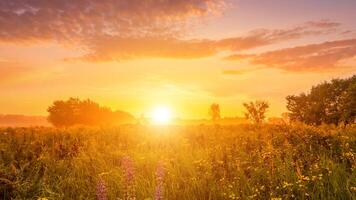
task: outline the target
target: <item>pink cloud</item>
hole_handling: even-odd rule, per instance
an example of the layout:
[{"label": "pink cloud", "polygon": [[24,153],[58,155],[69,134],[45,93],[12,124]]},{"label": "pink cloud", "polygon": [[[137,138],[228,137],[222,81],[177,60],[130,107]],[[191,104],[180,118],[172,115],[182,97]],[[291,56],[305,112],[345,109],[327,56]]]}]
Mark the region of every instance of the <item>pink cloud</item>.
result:
[{"label": "pink cloud", "polygon": [[0,40],[8,42],[17,42],[47,40],[56,40],[74,42],[85,40],[99,35],[138,36],[153,34],[162,34],[171,32],[171,27],[174,26],[188,18],[206,15],[210,13],[216,12],[224,7],[224,0],[162,0],[158,1],[146,0],[49,0],[2,0],[0,3]]},{"label": "pink cloud", "polygon": [[314,71],[329,70],[334,69],[340,67],[344,67],[338,64],[343,60],[352,58],[356,56],[356,39],[348,39],[346,40],[332,41],[319,44],[313,44],[291,48],[289,48],[273,51],[268,52],[256,55],[232,55],[227,58],[230,60],[237,60],[246,59],[253,64],[267,66],[265,67],[277,68],[289,71]]},{"label": "pink cloud", "polygon": [[304,37],[310,35],[316,35],[327,34],[339,24],[335,23],[331,23],[327,26],[322,26],[316,22],[312,24],[309,22],[302,25],[287,29],[271,30],[261,29],[250,32],[244,36],[226,38],[219,40],[199,39],[189,40],[185,40],[173,37],[131,37],[109,36],[99,37],[89,41],[87,45],[89,53],[81,58],[83,60],[96,62],[126,60],[129,59],[153,57],[190,59],[195,58],[200,58],[213,56],[221,52],[228,51],[232,52],[246,50],[268,45],[280,42]]}]

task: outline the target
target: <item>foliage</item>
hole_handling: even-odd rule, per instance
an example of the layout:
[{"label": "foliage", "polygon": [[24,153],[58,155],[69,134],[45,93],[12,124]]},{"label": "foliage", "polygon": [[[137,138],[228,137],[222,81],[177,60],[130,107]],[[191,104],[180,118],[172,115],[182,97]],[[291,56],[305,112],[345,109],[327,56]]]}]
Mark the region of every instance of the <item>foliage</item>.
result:
[{"label": "foliage", "polygon": [[349,126],[341,128],[329,126],[314,127],[294,124],[289,126],[285,125],[265,125],[257,127],[248,125],[230,126],[199,126],[165,127],[127,126],[96,128],[83,128],[79,127],[63,129],[49,128],[32,128],[0,129],[0,199],[93,199],[97,197],[111,199],[123,199],[127,194],[136,199],[217,199],[356,199],[356,126]]},{"label": "foliage", "polygon": [[122,111],[118,111],[114,112],[110,109],[105,107],[100,107],[100,105],[88,99],[82,101],[76,98],[71,98],[66,101],[55,101],[52,106],[48,108],[49,115],[48,120],[55,126],[61,127],[62,126],[66,127],[76,125],[87,125],[91,126],[96,125],[113,125],[123,123],[129,123],[134,121],[134,117],[127,113]]},{"label": "foliage", "polygon": [[209,113],[213,121],[218,120],[221,118],[220,113],[220,108],[219,104],[213,103],[210,107]]},{"label": "foliage", "polygon": [[247,112],[245,112],[245,117],[250,120],[255,124],[261,124],[265,118],[265,114],[269,106],[268,102],[264,101],[256,101],[254,102],[245,103],[242,105],[246,108]]},{"label": "foliage", "polygon": [[355,123],[356,117],[356,75],[346,79],[334,79],[330,82],[325,82],[313,87],[312,88],[309,94],[302,93],[302,94],[296,96],[292,95],[287,97],[287,108],[290,112],[290,119],[296,121],[300,121],[308,124],[317,125],[324,123],[337,125],[341,123],[347,124],[351,123]]}]

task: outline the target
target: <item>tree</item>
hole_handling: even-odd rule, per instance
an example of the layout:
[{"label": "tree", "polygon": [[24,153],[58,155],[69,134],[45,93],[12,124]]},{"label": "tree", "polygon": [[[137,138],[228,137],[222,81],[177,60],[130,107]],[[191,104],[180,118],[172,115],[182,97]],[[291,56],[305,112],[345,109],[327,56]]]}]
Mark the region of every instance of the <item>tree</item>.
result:
[{"label": "tree", "polygon": [[308,94],[302,93],[299,95],[291,95],[286,97],[287,103],[287,108],[289,111],[289,116],[292,121],[299,121],[313,125],[319,125],[323,123],[337,125],[341,123],[347,124],[355,122],[356,110],[356,74],[353,77],[345,79],[334,79],[329,82],[324,82],[315,86],[313,86]]},{"label": "tree", "polygon": [[48,118],[49,122],[55,126],[62,127],[66,127],[76,125],[86,125],[90,126],[103,125],[114,125],[124,123],[130,123],[134,121],[134,117],[128,113],[121,111],[115,111],[115,112],[108,108],[102,107],[98,104],[88,99],[82,101],[77,98],[71,98],[66,101],[55,101],[48,109],[49,114]]},{"label": "tree", "polygon": [[246,113],[245,111],[245,117],[250,120],[255,124],[261,124],[265,118],[265,114],[267,110],[269,107],[269,103],[266,101],[257,101],[253,102],[243,103],[243,105],[247,111]]},{"label": "tree", "polygon": [[356,79],[355,81],[356,77],[355,75],[352,84],[351,82],[347,89],[342,95],[340,98],[341,100],[340,110],[342,111],[340,115],[340,121],[346,124],[355,123],[356,123]]},{"label": "tree", "polygon": [[209,113],[213,121],[218,120],[221,118],[220,113],[220,108],[219,104],[218,104],[215,103],[211,104],[210,108]]}]

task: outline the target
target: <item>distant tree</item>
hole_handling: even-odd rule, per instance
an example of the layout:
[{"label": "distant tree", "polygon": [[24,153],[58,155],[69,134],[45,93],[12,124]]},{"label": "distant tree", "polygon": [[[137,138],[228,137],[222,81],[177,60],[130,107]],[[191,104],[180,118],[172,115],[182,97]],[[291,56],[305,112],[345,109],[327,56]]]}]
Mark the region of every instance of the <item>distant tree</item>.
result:
[{"label": "distant tree", "polygon": [[219,104],[218,104],[215,103],[211,104],[210,108],[209,113],[213,121],[218,120],[221,118],[220,113],[220,108]]},{"label": "distant tree", "polygon": [[98,104],[90,100],[81,100],[77,98],[71,98],[66,101],[55,101],[48,109],[49,115],[47,120],[55,126],[66,127],[76,125],[86,125],[90,126],[103,125],[114,125],[122,123],[128,123],[134,121],[134,118],[128,113],[121,111],[115,111],[115,112],[108,108],[102,107]]},{"label": "distant tree", "polygon": [[356,109],[356,74],[353,77],[345,79],[334,79],[331,81],[322,83],[311,88],[310,93],[302,93],[299,95],[291,95],[286,97],[287,103],[287,108],[289,111],[289,116],[292,121],[299,121],[313,125],[319,125],[323,123],[328,124],[333,124],[337,125],[341,123],[349,124],[350,123],[355,123]]},{"label": "distant tree", "polygon": [[290,117],[288,112],[285,112],[281,114],[282,119],[285,124],[289,124],[290,122]]},{"label": "distant tree", "polygon": [[245,117],[250,120],[255,124],[261,124],[265,118],[265,114],[267,110],[269,107],[269,103],[266,101],[257,101],[253,102],[243,103],[243,105],[247,111],[246,113],[245,111]]}]

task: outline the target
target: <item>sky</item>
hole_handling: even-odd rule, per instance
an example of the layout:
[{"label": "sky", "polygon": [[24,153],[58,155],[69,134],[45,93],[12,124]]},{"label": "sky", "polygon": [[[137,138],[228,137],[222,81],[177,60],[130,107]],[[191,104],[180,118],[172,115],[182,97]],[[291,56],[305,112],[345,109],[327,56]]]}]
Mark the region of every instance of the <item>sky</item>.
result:
[{"label": "sky", "polygon": [[0,114],[47,115],[47,109],[54,100],[64,100],[70,97],[87,98],[114,109],[127,111],[137,116],[146,115],[153,106],[164,105],[171,107],[176,116],[182,118],[207,118],[210,103],[220,103],[222,117],[243,116],[243,102],[257,100],[267,100],[271,105],[267,116],[278,116],[285,111],[285,96],[308,91],[312,85],[335,78],[348,77],[356,73],[356,1],[351,0],[169,0],[31,0],[1,0],[0,5]]}]

